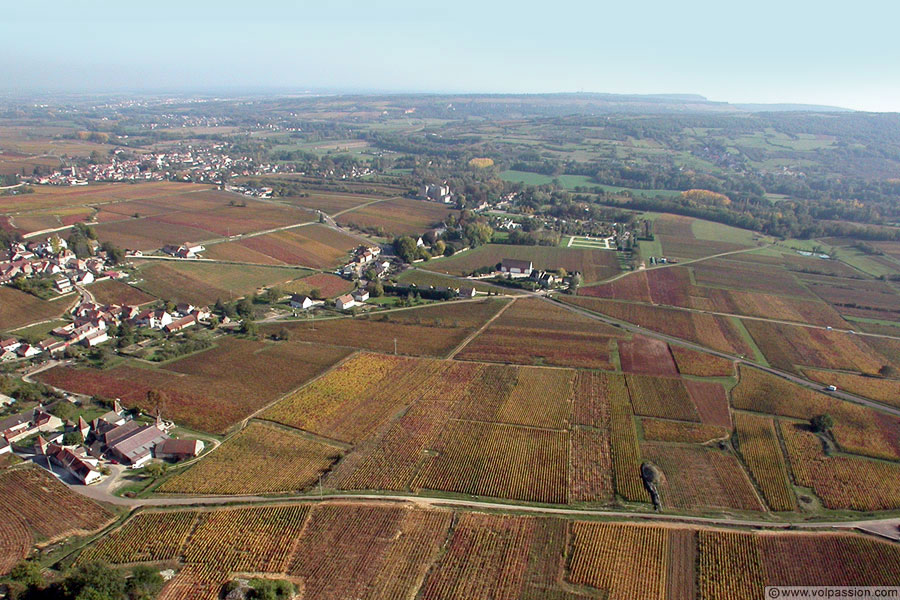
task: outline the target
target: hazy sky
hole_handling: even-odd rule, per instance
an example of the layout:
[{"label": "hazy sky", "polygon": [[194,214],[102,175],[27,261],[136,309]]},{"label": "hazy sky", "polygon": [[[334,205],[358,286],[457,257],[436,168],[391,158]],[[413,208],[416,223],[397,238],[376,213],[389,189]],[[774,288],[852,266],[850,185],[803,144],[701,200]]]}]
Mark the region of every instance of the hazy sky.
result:
[{"label": "hazy sky", "polygon": [[416,0],[315,2],[162,0],[151,2],[76,0],[10,2],[0,10],[0,91],[45,89],[79,91],[142,90],[166,91],[263,88],[373,91],[695,93],[730,102],[795,102],[837,105],[864,110],[900,111],[900,43],[897,32],[900,2],[861,0],[839,4],[825,0],[759,0],[737,4],[721,0],[571,1],[443,1]]}]

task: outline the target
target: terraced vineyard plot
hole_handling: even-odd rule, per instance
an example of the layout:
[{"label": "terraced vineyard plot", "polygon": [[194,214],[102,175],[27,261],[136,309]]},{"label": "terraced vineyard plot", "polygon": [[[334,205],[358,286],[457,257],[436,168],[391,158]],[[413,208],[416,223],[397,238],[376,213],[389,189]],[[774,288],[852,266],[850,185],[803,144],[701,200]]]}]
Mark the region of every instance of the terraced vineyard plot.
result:
[{"label": "terraced vineyard plot", "polygon": [[342,449],[306,439],[298,434],[273,425],[253,422],[248,427],[229,439],[220,447],[187,470],[166,481],[157,491],[164,493],[234,495],[300,491],[314,484],[320,474],[326,472],[341,455]]},{"label": "terraced vineyard plot", "polygon": [[635,414],[646,416],[699,422],[700,419],[683,382],[680,378],[656,377],[645,375],[626,375],[626,380]]},{"label": "terraced vineyard plot", "polygon": [[605,591],[610,599],[665,600],[667,587],[666,582],[669,547],[668,532],[665,528],[601,523],[590,523],[576,522],[572,525],[573,547],[569,577],[572,582]]},{"label": "terraced vineyard plot", "polygon": [[474,302],[457,302],[424,307],[419,309],[399,311],[372,317],[331,319],[311,322],[305,321],[290,321],[268,324],[260,328],[263,333],[275,333],[283,328],[288,329],[292,339],[323,344],[333,344],[387,353],[394,353],[395,345],[400,354],[416,356],[445,356],[501,309],[506,301],[495,299]]},{"label": "terraced vineyard plot", "polygon": [[398,507],[330,505],[317,506],[309,517],[309,522],[298,542],[288,570],[289,575],[302,577],[307,597],[326,600],[393,598],[408,598],[414,595],[447,535],[452,515],[448,512],[424,511]]},{"label": "terraced vineyard plot", "polygon": [[455,275],[465,276],[482,267],[493,267],[505,259],[532,260],[534,269],[555,271],[562,268],[569,272],[581,272],[585,282],[590,283],[612,276],[619,272],[618,260],[614,251],[578,248],[566,248],[547,246],[523,246],[499,244],[487,244],[451,257],[428,262],[426,268],[433,271]]},{"label": "terraced vineyard plot", "polygon": [[690,375],[704,377],[729,377],[734,375],[735,369],[733,361],[710,354],[704,353],[675,345],[670,348],[680,373],[684,375]]},{"label": "terraced vineyard plot", "polygon": [[543,364],[573,367],[611,369],[609,346],[613,339],[622,335],[619,330],[538,299],[517,300],[457,355],[457,359],[524,364]]},{"label": "terraced vineyard plot", "polygon": [[656,464],[664,473],[664,481],[658,486],[663,506],[689,510],[708,508],[760,511],[765,510],[752,485],[737,460],[732,456],[718,450],[704,447],[677,446],[654,442],[648,442],[641,445],[641,451],[644,458]]},{"label": "terraced vineyard plot", "polygon": [[790,485],[787,468],[775,430],[773,419],[746,413],[735,413],[735,422],[740,452],[754,479],[761,490],[766,502],[773,511],[788,511],[796,509],[796,501]]},{"label": "terraced vineyard plot", "polygon": [[0,508],[5,513],[17,516],[38,538],[51,539],[90,532],[100,529],[114,519],[112,513],[93,501],[72,491],[54,477],[42,469],[36,468],[6,470],[0,473]]},{"label": "terraced vineyard plot", "polygon": [[720,426],[657,419],[641,418],[641,425],[644,439],[650,441],[673,442],[683,443],[702,444],[715,440],[726,438],[730,435],[730,430]]},{"label": "terraced vineyard plot", "polygon": [[433,449],[436,454],[428,459],[413,482],[413,489],[426,489],[545,503],[567,503],[568,433],[563,431],[544,430],[500,424],[451,421]]},{"label": "terraced vineyard plot", "polygon": [[148,405],[147,395],[150,390],[162,391],[167,397],[161,409],[163,415],[194,429],[221,433],[256,410],[322,372],[349,354],[346,349],[289,342],[274,344],[227,337],[219,340],[218,347],[178,360],[158,369],[140,367],[128,363],[105,370],[57,367],[39,374],[39,380],[73,392],[121,399],[126,406],[137,406],[150,413],[156,412],[156,405]]},{"label": "terraced vineyard plot", "polygon": [[900,464],[853,457],[828,457],[824,453],[821,441],[803,425],[780,421],[780,430],[785,443],[792,472],[798,485],[811,488],[827,508],[839,510],[846,509],[864,511],[900,509]]},{"label": "terraced vineyard plot", "polygon": [[836,421],[831,433],[843,451],[896,461],[900,456],[900,442],[897,435],[900,419],[884,414],[863,406],[839,400],[794,384],[770,374],[752,368],[740,367],[740,383],[732,391],[732,401],[735,408],[806,420],[821,414],[830,414]]},{"label": "terraced vineyard plot", "polygon": [[678,370],[671,354],[667,342],[635,334],[631,340],[622,340],[618,341],[619,356],[622,368],[624,372],[651,375],[663,375],[678,376]]},{"label": "terraced vineyard plot", "polygon": [[104,537],[81,554],[78,559],[79,563],[102,561],[113,564],[170,560],[177,558],[199,514],[193,511],[180,511],[176,512],[142,512],[129,519],[122,527]]},{"label": "terraced vineyard plot", "polygon": [[200,520],[184,550],[184,563],[210,568],[221,577],[220,582],[224,582],[229,572],[285,573],[288,567],[293,547],[293,543],[302,529],[310,508],[303,505],[224,509],[202,513]]},{"label": "terraced vineyard plot", "polygon": [[533,535],[534,520],[529,519],[478,514],[462,514],[455,528],[446,553],[429,575],[423,587],[422,597],[431,600],[455,600],[461,598],[492,598],[496,600],[517,600],[525,587],[524,567],[527,563],[530,543]]}]

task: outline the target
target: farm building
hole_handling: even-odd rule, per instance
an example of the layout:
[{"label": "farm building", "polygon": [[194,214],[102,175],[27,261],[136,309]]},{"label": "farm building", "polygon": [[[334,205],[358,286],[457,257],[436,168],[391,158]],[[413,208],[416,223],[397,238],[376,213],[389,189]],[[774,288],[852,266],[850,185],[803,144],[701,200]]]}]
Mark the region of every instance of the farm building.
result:
[{"label": "farm building", "polygon": [[505,273],[513,275],[529,275],[533,269],[533,265],[532,261],[515,259],[503,258],[500,269],[502,273]]},{"label": "farm building", "polygon": [[179,461],[184,459],[198,456],[203,450],[205,446],[203,441],[199,440],[175,439],[170,438],[164,440],[155,446],[154,453],[156,458],[163,459],[169,459]]},{"label": "farm building", "polygon": [[100,480],[102,476],[97,469],[99,461],[82,454],[75,450],[46,442],[40,435],[35,445],[37,453],[45,456],[48,462],[60,467],[84,485],[89,485]]},{"label": "farm building", "polygon": [[461,287],[458,292],[459,297],[464,298],[471,298],[475,297],[476,293],[476,289],[469,287]]},{"label": "farm building", "polygon": [[123,463],[129,464],[133,467],[138,467],[150,460],[152,451],[156,445],[168,438],[167,434],[155,425],[149,425],[133,427],[128,426],[132,424],[138,425],[132,421],[116,429],[129,428],[128,432],[123,436],[115,435],[115,441],[107,443],[109,453]]},{"label": "farm building", "polygon": [[352,296],[355,301],[360,303],[364,302],[368,300],[370,296],[368,291],[361,289],[353,292]]},{"label": "farm building", "polygon": [[163,327],[165,332],[170,333],[177,332],[197,324],[197,319],[193,314],[189,314],[176,320],[175,320]]},{"label": "farm building", "polygon": [[347,310],[357,305],[357,303],[354,299],[350,294],[346,294],[338,297],[335,301],[335,307],[339,310]]}]

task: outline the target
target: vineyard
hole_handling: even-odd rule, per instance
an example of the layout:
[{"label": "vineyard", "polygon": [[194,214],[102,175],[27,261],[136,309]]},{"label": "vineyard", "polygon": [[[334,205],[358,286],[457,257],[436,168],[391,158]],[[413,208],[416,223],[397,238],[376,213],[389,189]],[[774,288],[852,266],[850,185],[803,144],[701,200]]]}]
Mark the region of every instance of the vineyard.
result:
[{"label": "vineyard", "polygon": [[694,423],[646,418],[641,418],[641,428],[643,432],[643,438],[650,441],[702,444],[715,440],[727,438],[731,430],[718,426]]},{"label": "vineyard", "polygon": [[315,224],[247,238],[236,241],[210,245],[205,255],[210,258],[224,260],[235,260],[243,262],[257,262],[263,264],[279,264],[300,265],[316,269],[325,269],[337,267],[353,248],[359,245],[358,239],[322,225]]},{"label": "vineyard", "polygon": [[696,510],[704,508],[729,509],[761,512],[764,508],[746,474],[734,456],[712,448],[697,446],[679,446],[655,442],[646,442],[640,446],[643,457],[658,466],[664,473],[663,482],[658,486],[663,506],[687,510]]},{"label": "vineyard", "polygon": [[414,489],[426,489],[545,503],[567,503],[569,434],[565,431],[545,430],[490,423],[451,421],[433,449],[437,455],[429,458],[412,484]]},{"label": "vineyard", "polygon": [[174,560],[178,557],[187,538],[198,517],[198,512],[180,511],[178,512],[145,512],[135,515],[122,527],[103,538],[80,555],[78,561],[82,563],[94,561],[102,561],[114,564],[154,561]]},{"label": "vineyard", "polygon": [[643,375],[626,375],[626,380],[635,414],[653,417],[699,422],[700,418],[683,381],[679,378],[654,377]]},{"label": "vineyard", "polygon": [[613,339],[622,335],[616,329],[565,309],[537,299],[520,299],[514,301],[488,328],[473,340],[456,357],[465,360],[479,360],[530,365],[543,364],[570,367],[611,369],[609,346]]},{"label": "vineyard", "polygon": [[635,334],[631,340],[619,340],[618,345],[619,354],[622,370],[628,373],[667,376],[678,376],[678,371],[668,344],[659,340]]},{"label": "vineyard", "polygon": [[321,473],[326,472],[341,455],[341,449],[304,438],[299,434],[277,426],[253,421],[244,429],[187,470],[166,481],[156,490],[163,493],[227,495],[289,492],[301,491],[315,483]]},{"label": "vineyard", "polygon": [[14,566],[27,556],[33,544],[33,538],[24,520],[18,517],[13,513],[7,513],[0,522],[0,576],[7,574]]},{"label": "vineyard", "polygon": [[790,486],[788,473],[772,418],[745,413],[735,413],[735,422],[740,452],[754,479],[761,490],[764,498],[771,509],[777,511],[788,511],[796,509],[795,498]]},{"label": "vineyard", "polygon": [[631,407],[626,390],[623,385],[617,392],[608,396],[610,420],[610,434],[615,491],[626,500],[633,502],[649,502],[650,499],[640,475],[641,455]]},{"label": "vineyard", "polygon": [[839,372],[820,370],[807,368],[802,370],[807,377],[824,385],[835,385],[838,389],[846,391],[900,408],[900,381],[893,379],[889,379]]},{"label": "vineyard", "polygon": [[705,381],[685,380],[685,384],[689,392],[702,423],[731,429],[732,423],[728,399],[724,388],[721,384]]},{"label": "vineyard", "polygon": [[705,377],[730,377],[734,375],[734,363],[727,359],[674,345],[671,350],[680,373],[684,375],[691,375]]}]

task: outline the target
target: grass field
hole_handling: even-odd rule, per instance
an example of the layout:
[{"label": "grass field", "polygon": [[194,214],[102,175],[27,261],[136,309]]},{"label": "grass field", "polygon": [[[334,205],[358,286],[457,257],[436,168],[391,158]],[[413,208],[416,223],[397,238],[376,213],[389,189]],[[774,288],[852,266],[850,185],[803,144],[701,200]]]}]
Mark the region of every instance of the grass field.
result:
[{"label": "grass field", "polygon": [[254,293],[259,288],[281,284],[309,274],[307,270],[293,268],[222,264],[209,264],[200,262],[152,261],[147,260],[140,263],[137,286],[150,295],[173,302],[187,302],[197,305],[211,305],[218,299],[228,301]]},{"label": "grass field", "polygon": [[506,258],[532,261],[535,269],[546,270],[556,270],[562,268],[569,272],[581,272],[585,282],[591,282],[606,278],[618,273],[619,267],[615,253],[603,250],[575,249],[545,246],[521,246],[489,244],[446,258],[435,259],[422,266],[429,270],[456,275],[466,275],[479,268],[488,266],[492,267]]}]

